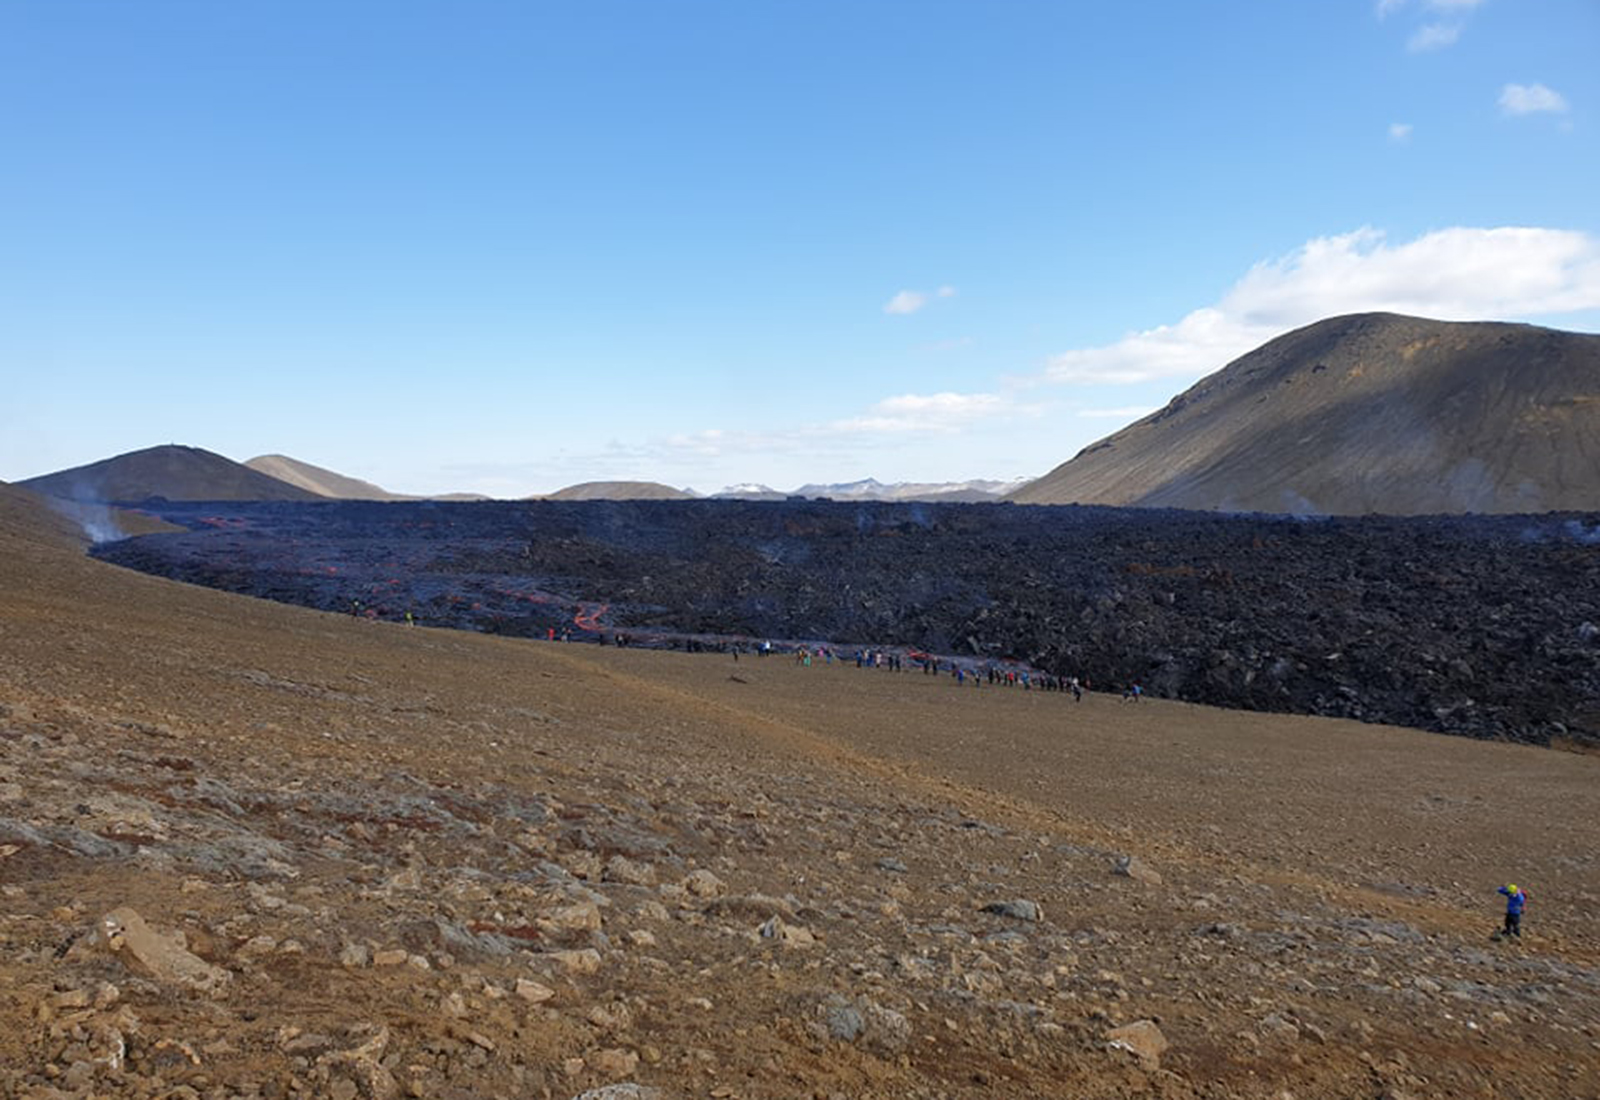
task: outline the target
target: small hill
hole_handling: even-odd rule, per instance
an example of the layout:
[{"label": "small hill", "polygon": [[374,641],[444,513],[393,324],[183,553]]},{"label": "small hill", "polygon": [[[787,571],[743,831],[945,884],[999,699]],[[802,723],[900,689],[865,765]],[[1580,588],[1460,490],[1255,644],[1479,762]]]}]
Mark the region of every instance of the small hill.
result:
[{"label": "small hill", "polygon": [[1305,514],[1519,513],[1600,508],[1600,337],[1519,324],[1445,322],[1373,312],[1328,319],[1280,336],[1202,380],[1160,410],[1101,441],[1008,498],[1019,503],[1083,503]]},{"label": "small hill", "polygon": [[175,501],[242,500],[306,501],[324,499],[321,495],[267,475],[225,457],[196,447],[165,445],[124,454],[95,463],[17,482],[20,487],[49,496],[85,502],[139,502],[156,496]]},{"label": "small hill", "polygon": [[274,454],[260,456],[247,460],[244,465],[258,472],[324,497],[339,499],[388,501],[414,498],[392,493],[370,482],[346,476],[287,456]]},{"label": "small hill", "polygon": [[682,500],[699,499],[694,493],[674,488],[660,483],[640,481],[594,481],[572,485],[552,493],[529,498],[534,499],[577,501],[584,500]]}]

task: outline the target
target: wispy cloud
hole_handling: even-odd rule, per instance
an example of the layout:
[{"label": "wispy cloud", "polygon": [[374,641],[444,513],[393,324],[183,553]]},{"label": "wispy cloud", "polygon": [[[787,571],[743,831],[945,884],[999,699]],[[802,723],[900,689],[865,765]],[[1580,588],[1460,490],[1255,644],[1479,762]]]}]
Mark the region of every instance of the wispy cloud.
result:
[{"label": "wispy cloud", "polygon": [[895,315],[905,315],[915,313],[924,307],[928,300],[926,294],[920,292],[908,290],[902,290],[893,296],[883,307],[883,312]]},{"label": "wispy cloud", "polygon": [[1418,28],[1407,41],[1407,50],[1414,53],[1438,50],[1455,44],[1462,32],[1462,25],[1458,23],[1428,23]]},{"label": "wispy cloud", "polygon": [[1214,305],[1193,311],[1177,322],[1130,334],[1112,345],[1067,351],[1053,357],[1037,382],[1124,383],[1203,375],[1289,329],[1335,314],[1383,310],[1442,319],[1516,318],[1600,308],[1600,240],[1580,231],[1510,227],[1502,228],[1451,228],[1391,247],[1382,232],[1370,229],[1310,241],[1286,256],[1255,265]]},{"label": "wispy cloud", "polygon": [[1538,83],[1527,85],[1508,83],[1503,87],[1499,100],[1500,111],[1509,116],[1518,116],[1536,113],[1566,113],[1570,105],[1562,95],[1546,86]]},{"label": "wispy cloud", "polygon": [[[1407,52],[1422,53],[1445,49],[1455,44],[1463,33],[1469,13],[1484,0],[1421,0],[1415,6],[1415,20],[1423,20],[1406,39]],[[1408,6],[1407,0],[1378,0],[1376,11],[1380,21]]]},{"label": "wispy cloud", "polygon": [[920,311],[934,299],[944,299],[954,297],[957,292],[953,286],[943,285],[931,293],[915,290],[902,290],[895,294],[883,307],[883,312],[893,315],[908,315]]},{"label": "wispy cloud", "polygon": [[943,392],[929,395],[910,394],[895,396],[879,402],[861,416],[834,422],[827,430],[838,432],[904,433],[909,432],[950,432],[973,422],[1014,411],[1012,399],[1000,394]]},{"label": "wispy cloud", "polygon": [[1388,136],[1390,141],[1399,144],[1403,144],[1408,142],[1413,131],[1413,125],[1409,123],[1395,122],[1388,126]]}]

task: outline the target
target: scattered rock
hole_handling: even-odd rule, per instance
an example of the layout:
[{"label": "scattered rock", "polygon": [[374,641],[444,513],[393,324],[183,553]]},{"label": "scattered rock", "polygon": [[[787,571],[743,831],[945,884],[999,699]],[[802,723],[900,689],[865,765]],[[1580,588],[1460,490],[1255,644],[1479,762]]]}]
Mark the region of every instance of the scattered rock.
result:
[{"label": "scattered rock", "polygon": [[516,995],[529,1002],[537,1004],[549,1000],[555,996],[554,990],[540,983],[527,979],[520,978],[516,980],[515,991]]},{"label": "scattered rock", "polygon": [[611,1077],[625,1076],[632,1073],[637,1068],[639,1061],[638,1055],[632,1051],[619,1048],[610,1048],[597,1051],[585,1059],[590,1067],[604,1076]]},{"label": "scattered rock", "polygon": [[389,1029],[385,1026],[374,1029],[370,1038],[355,1048],[323,1055],[318,1060],[318,1064],[346,1072],[358,1087],[359,1094],[372,1100],[392,1100],[399,1095],[399,1085],[393,1074],[382,1062],[390,1037]]},{"label": "scattered rock", "polygon": [[708,899],[720,897],[727,893],[727,888],[724,882],[709,870],[699,869],[692,872],[682,880],[682,886],[691,896]]},{"label": "scattered rock", "polygon": [[991,902],[982,907],[982,911],[993,914],[1029,922],[1036,922],[1042,920],[1042,907],[1035,902],[1028,900],[1018,899],[1016,900]]},{"label": "scattered rock", "polygon": [[1170,1047],[1169,1042],[1154,1022],[1146,1018],[1108,1031],[1104,1036],[1111,1048],[1131,1051],[1148,1071],[1158,1069],[1161,1055]]},{"label": "scattered rock", "polygon": [[629,1082],[608,1085],[575,1095],[571,1100],[665,1100],[664,1095],[660,1089]]},{"label": "scattered rock", "polygon": [[817,1009],[826,1037],[859,1045],[882,1057],[893,1057],[904,1051],[911,1040],[911,1027],[905,1015],[865,999],[849,1000],[836,994],[826,999]]},{"label": "scattered rock", "polygon": [[598,906],[591,902],[586,901],[558,909],[548,914],[538,922],[540,927],[554,933],[561,933],[599,930],[602,926],[602,919]]},{"label": "scattered rock", "polygon": [[1127,855],[1117,857],[1113,870],[1115,874],[1131,878],[1136,881],[1150,885],[1162,885],[1162,877],[1136,857]]},{"label": "scattered rock", "polygon": [[614,855],[606,862],[602,874],[602,881],[644,886],[654,885],[658,879],[655,868],[650,864],[630,859],[624,855]]},{"label": "scattered rock", "polygon": [[217,992],[230,981],[232,976],[228,971],[210,964],[191,953],[177,937],[163,935],[150,928],[136,911],[128,907],[120,907],[100,918],[96,931],[98,941],[134,972],[165,982],[178,984],[203,992]]},{"label": "scattered rock", "polygon": [[760,939],[775,940],[786,947],[797,948],[812,947],[816,942],[815,935],[805,927],[787,924],[781,917],[775,915],[759,927],[757,934]]},{"label": "scattered rock", "polygon": [[597,950],[590,948],[556,951],[547,953],[540,957],[548,960],[561,970],[569,974],[591,974],[597,972],[601,965],[601,956]]}]

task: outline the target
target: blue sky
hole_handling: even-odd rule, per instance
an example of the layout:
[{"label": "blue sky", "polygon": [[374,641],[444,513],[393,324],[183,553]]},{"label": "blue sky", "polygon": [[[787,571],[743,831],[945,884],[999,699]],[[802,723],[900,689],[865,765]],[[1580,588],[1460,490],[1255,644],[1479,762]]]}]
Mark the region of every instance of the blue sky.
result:
[{"label": "blue sky", "polygon": [[1204,4],[647,2],[0,0],[0,378],[0,479],[17,480],[163,442],[189,443],[239,459],[279,452],[406,492],[476,491],[515,497],[592,479],[648,479],[710,492],[737,481],[948,480],[1039,475],[1267,338],[1322,317],[1366,308],[1600,331],[1600,5],[1591,0],[1405,0]]}]

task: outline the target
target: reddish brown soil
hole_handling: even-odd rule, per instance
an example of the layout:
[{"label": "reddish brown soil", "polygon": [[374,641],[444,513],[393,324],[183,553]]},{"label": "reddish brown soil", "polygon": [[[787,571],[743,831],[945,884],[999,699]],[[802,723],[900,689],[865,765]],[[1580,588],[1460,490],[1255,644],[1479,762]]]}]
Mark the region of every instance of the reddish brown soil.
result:
[{"label": "reddish brown soil", "polygon": [[[946,679],[768,660],[566,646],[376,624],[181,586],[86,560],[70,532],[15,491],[0,488],[0,1034],[0,1094],[24,1096],[571,1096],[609,1083],[640,1082],[670,1097],[1205,1096],[1600,1096],[1600,936],[1596,924],[1600,758],[1349,723],[955,685]],[[124,904],[233,977],[215,997],[135,972],[86,937],[98,916]],[[1171,1044],[1156,1065],[1107,1044],[1111,1027],[1152,1018]],[[1533,892],[1524,943],[1491,942],[1507,878]],[[986,913],[984,905],[1021,898],[1041,907],[1038,922]],[[595,949],[595,972],[566,969],[560,949]],[[1150,883],[1112,872],[1124,854],[1160,875]],[[787,942],[756,932],[773,915],[798,932]],[[517,995],[519,978],[554,991],[540,1004]],[[571,916],[592,905],[600,928]]]}]

